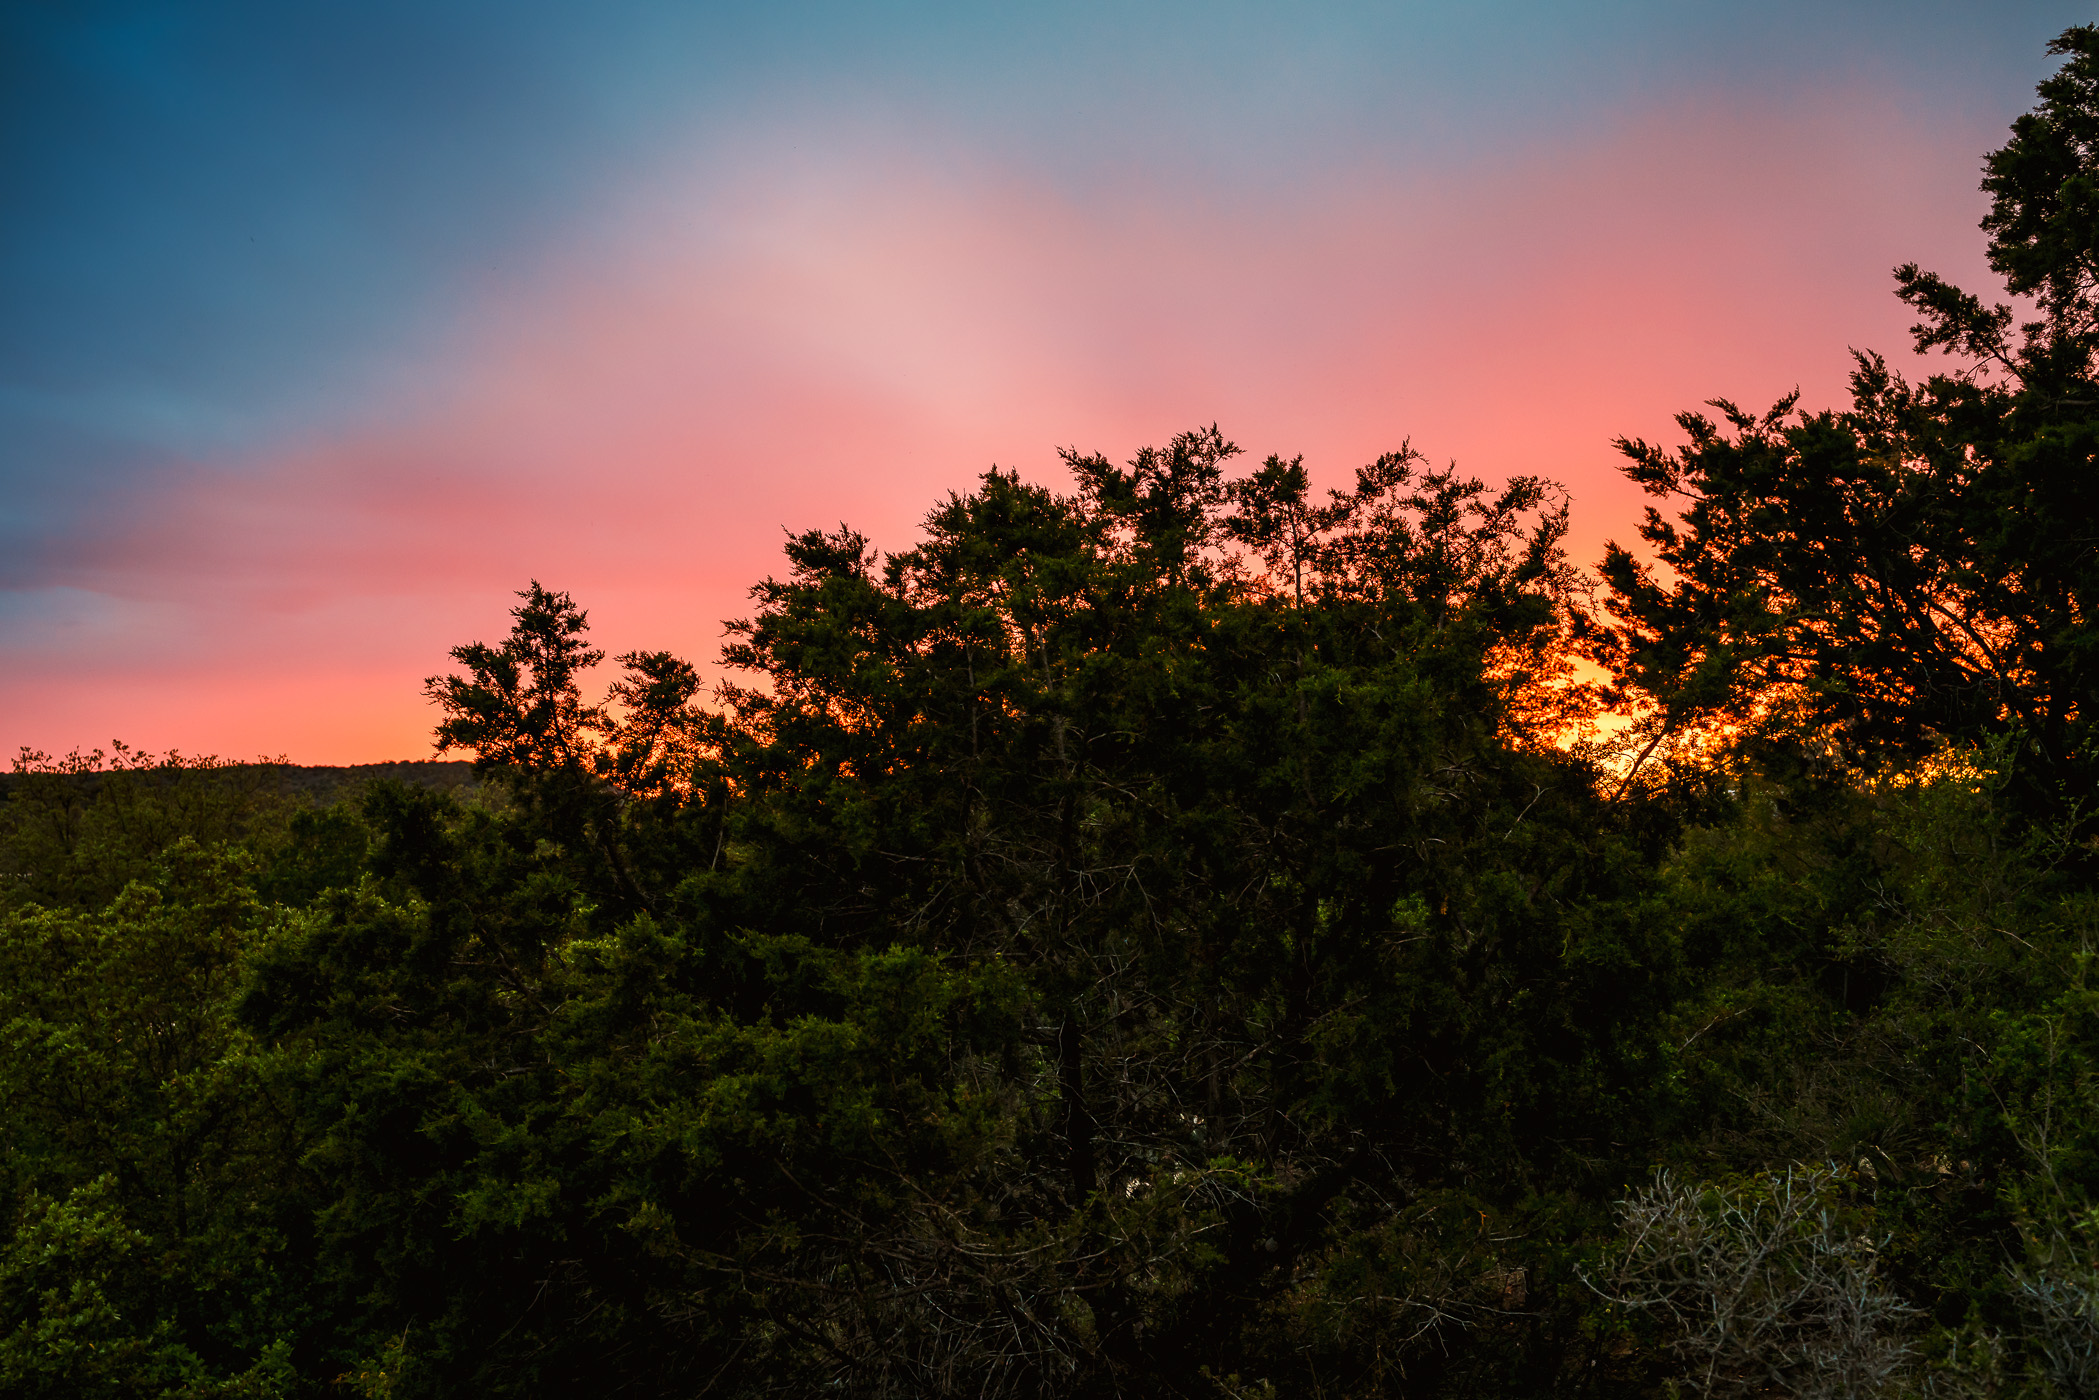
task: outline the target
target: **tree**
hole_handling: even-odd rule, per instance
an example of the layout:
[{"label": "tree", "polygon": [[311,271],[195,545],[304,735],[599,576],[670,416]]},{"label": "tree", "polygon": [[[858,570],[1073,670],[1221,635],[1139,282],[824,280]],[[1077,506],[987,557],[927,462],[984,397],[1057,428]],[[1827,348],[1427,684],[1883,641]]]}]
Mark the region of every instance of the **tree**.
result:
[{"label": "tree", "polygon": [[[1621,928],[1569,928],[1563,903],[1615,880],[1591,769],[1527,727],[1574,627],[1560,503],[1544,483],[1521,480],[1500,493],[1402,450],[1315,503],[1300,466],[1275,459],[1239,482],[1222,474],[1234,449],[1210,428],[1120,465],[1070,453],[1080,491],[1069,499],[996,471],[933,511],[917,547],[882,559],[859,534],[815,532],[790,541],[791,575],[765,582],[725,659],[764,682],[730,689],[730,785],[749,799],[730,819],[734,922],[846,950],[898,940],[1022,978],[1022,1034],[997,1078],[1011,1095],[1010,1148],[936,1229],[915,1217],[812,1258],[799,1305],[822,1316],[839,1257],[908,1253],[947,1317],[991,1316],[1002,1290],[1028,1297],[1035,1330],[1019,1376],[948,1332],[943,1386],[1104,1386],[1308,1352],[1342,1371],[1382,1352],[1422,1365],[1458,1321],[1496,1313],[1470,1271],[1423,1264],[1412,1281],[1343,1222],[1436,1217],[1445,1192],[1494,1162],[1513,1183],[1589,1131],[1644,1051],[1614,1027],[1653,991],[1667,951],[1629,952]],[[933,1386],[902,1331],[862,1358],[855,1383]],[[1329,1275],[1388,1279],[1377,1303],[1310,1304],[1294,1284]],[[1262,1321],[1299,1305],[1316,1323],[1287,1343]]]},{"label": "tree", "polygon": [[524,601],[512,611],[513,631],[500,648],[477,642],[453,648],[451,657],[467,669],[468,676],[434,676],[425,681],[425,695],[446,714],[436,730],[439,753],[458,747],[474,751],[476,764],[491,770],[545,774],[588,772],[595,737],[608,727],[603,709],[583,702],[578,676],[604,659],[604,653],[586,645],[587,615],[564,593],[549,592],[535,580],[517,595]]},{"label": "tree", "polygon": [[0,1376],[10,1394],[128,1396],[276,1393],[283,1381],[288,1338],[304,1320],[304,1302],[281,1291],[287,1234],[298,1232],[297,1207],[282,1188],[298,1174],[279,1105],[262,1091],[252,1043],[231,1014],[245,956],[259,940],[265,915],[246,883],[246,861],[183,839],[163,852],[151,871],[94,912],[32,907],[0,913],[0,1136],[7,1144],[0,1193],[9,1235],[0,1245]]},{"label": "tree", "polygon": [[1644,709],[1648,747],[1706,728],[1834,754],[1865,767],[2012,734],[2030,811],[2061,816],[2076,812],[2093,767],[2092,728],[2099,683],[2099,543],[2089,525],[2099,514],[2099,382],[2093,375],[2099,224],[2088,216],[2099,181],[2099,29],[2067,30],[2051,48],[2068,62],[2040,88],[2042,104],[1987,161],[1989,259],[2013,294],[2038,296],[2041,317],[2014,330],[2015,316],[1910,265],[1897,270],[1898,293],[1920,313],[1916,346],[1958,356],[1962,367],[1911,385],[1877,356],[1858,355],[1849,410],[1798,414],[1792,396],[1760,415],[1716,399],[1723,423],[1690,412],[1678,418],[1689,442],[1677,450],[1621,439],[1633,480],[1681,508],[1673,521],[1651,507],[1641,530],[1652,564],[1613,544],[1602,566],[1617,623],[1594,650]]},{"label": "tree", "polygon": [[691,665],[665,652],[631,652],[617,657],[623,674],[610,685],[605,704],[584,699],[582,676],[605,658],[587,642],[588,616],[564,593],[551,592],[534,580],[518,596],[511,633],[499,647],[470,642],[450,652],[468,674],[429,677],[424,693],[444,713],[436,732],[438,750],[471,750],[476,774],[494,776],[532,815],[532,836],[587,855],[567,866],[567,874],[595,893],[611,914],[648,907],[665,892],[662,884],[646,887],[628,843],[637,831],[622,815],[637,800],[675,811],[693,796],[695,766],[720,725],[696,706],[701,681]]},{"label": "tree", "polygon": [[601,704],[583,689],[598,654],[572,599],[531,586],[502,645],[457,648],[462,673],[430,682],[444,742],[468,747],[511,797],[482,809],[382,785],[358,817],[364,880],[280,881],[309,893],[253,958],[237,1004],[275,1095],[292,1106],[314,1217],[307,1365],[392,1378],[406,1393],[495,1393],[599,1384],[878,1396],[1100,1394],[1161,1378],[1200,1394],[1205,1372],[1307,1383],[1314,1372],[1366,1390],[1464,1360],[1468,1335],[1515,1329],[1534,1341],[1477,1355],[1551,1369],[1558,1344],[1510,1301],[1531,1267],[1477,1226],[1600,1170],[1590,1143],[1634,1141],[1652,1043],[1637,1023],[1669,989],[1669,938],[1597,907],[1636,886],[1587,761],[1552,742],[1576,618],[1562,498],[1531,479],[1498,491],[1402,449],[1315,500],[1299,463],[1228,477],[1236,449],[1211,427],[1121,464],[1069,453],[1079,491],[1065,496],[997,471],[935,506],[914,546],[885,556],[849,528],[797,535],[732,636],[718,717],[698,712],[696,671],[666,653],[634,653]]},{"label": "tree", "polygon": [[1619,1204],[1620,1224],[1626,1238],[1614,1273],[1600,1289],[1613,1304],[1659,1327],[1684,1366],[1687,1389],[1705,1400],[1776,1393],[1806,1400],[1862,1400],[1896,1391],[1914,1355],[1905,1335],[1919,1314],[1880,1278],[1877,1241],[1855,1205],[1845,1200],[1846,1178],[1832,1167],[1767,1173],[1744,1182],[1702,1186],[1678,1183],[1666,1173]]}]

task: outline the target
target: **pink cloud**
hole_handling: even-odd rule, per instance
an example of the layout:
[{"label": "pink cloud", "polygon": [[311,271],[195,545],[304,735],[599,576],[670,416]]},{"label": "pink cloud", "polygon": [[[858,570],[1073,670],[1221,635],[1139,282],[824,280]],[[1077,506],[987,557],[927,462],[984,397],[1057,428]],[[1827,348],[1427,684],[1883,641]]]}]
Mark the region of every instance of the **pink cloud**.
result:
[{"label": "pink cloud", "polygon": [[781,528],[849,521],[901,546],[933,499],[996,462],[1054,480],[1057,444],[1121,453],[1212,418],[1253,453],[1298,452],[1329,482],[1403,438],[1488,476],[1541,471],[1575,487],[1581,552],[1628,531],[1639,500],[1614,472],[1612,434],[1669,435],[1671,413],[1720,393],[1759,407],[1798,384],[1812,405],[1838,399],[1851,344],[1902,351],[1906,316],[1888,293],[1887,268],[1912,256],[1979,283],[1975,161],[1995,133],[1919,125],[1914,112],[1865,92],[1783,112],[1717,103],[1646,114],[1586,143],[1570,138],[1461,175],[1423,176],[1373,167],[1316,170],[1265,194],[1129,185],[1082,194],[875,136],[857,150],[815,150],[780,136],[759,157],[658,171],[643,194],[530,283],[494,288],[426,371],[415,405],[378,411],[362,430],[171,474],[121,515],[65,579],[73,623],[51,625],[0,682],[7,741],[59,748],[108,740],[347,762],[419,754],[429,727],[417,686],[454,642],[501,633],[509,591],[531,576],[579,595],[610,648],[664,644],[706,661],[750,582],[775,568]]}]

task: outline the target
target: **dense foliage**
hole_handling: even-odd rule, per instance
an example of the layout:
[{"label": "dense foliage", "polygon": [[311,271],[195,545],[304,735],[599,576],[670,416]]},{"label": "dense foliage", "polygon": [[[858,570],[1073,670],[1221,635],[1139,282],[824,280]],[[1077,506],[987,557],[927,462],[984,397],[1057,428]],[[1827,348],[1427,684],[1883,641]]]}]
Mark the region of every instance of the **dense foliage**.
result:
[{"label": "dense foliage", "polygon": [[718,691],[668,653],[629,653],[600,701],[584,611],[535,582],[502,643],[463,645],[429,686],[441,745],[470,753],[489,785],[464,796],[388,781],[329,804],[284,800],[246,769],[168,759],[22,756],[0,808],[0,1392],[25,1396],[1337,1396],[2099,1395],[2099,918],[2092,828],[2099,312],[2099,30],[2059,40],[2064,66],[1988,168],[1993,265],[2039,308],[2031,325],[1911,267],[1899,285],[1958,369],[1913,386],[1866,357],[1847,412],[1686,415],[1684,448],[1627,443],[1633,476],[1678,506],[1604,561],[1600,602],[1564,553],[1565,499],[1532,478],[1495,490],[1402,449],[1321,497],[1292,460],[1234,474],[1236,449],[1212,427],[1120,465],[1070,453],[1070,495],[995,470],[934,508],[913,548],[883,555],[850,530],[801,534],[732,634]]}]

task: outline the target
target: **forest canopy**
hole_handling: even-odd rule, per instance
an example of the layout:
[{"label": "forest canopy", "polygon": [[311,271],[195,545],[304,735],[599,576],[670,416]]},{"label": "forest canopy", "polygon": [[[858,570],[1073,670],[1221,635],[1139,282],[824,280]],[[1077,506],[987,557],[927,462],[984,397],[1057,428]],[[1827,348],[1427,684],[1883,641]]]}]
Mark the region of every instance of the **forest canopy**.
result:
[{"label": "forest canopy", "polygon": [[1322,493],[1297,459],[1250,463],[1214,425],[1120,463],[1070,450],[1068,491],[995,469],[931,507],[917,541],[891,553],[847,527],[796,534],[722,651],[720,684],[669,652],[603,656],[574,597],[531,582],[500,642],[461,644],[428,686],[439,748],[472,760],[474,783],[379,778],[319,800],[212,759],[22,754],[0,804],[0,1392],[26,1397],[419,1396],[2066,1396],[2099,1395],[2099,832],[2092,813],[2099,653],[2099,27],[2057,39],[2060,68],[1985,167],[1990,263],[2022,313],[1907,265],[1895,277],[1935,371],[1917,382],[1861,353],[1848,407],[1686,412],[1679,444],[1619,443],[1653,507],[1592,572],[1567,555],[1568,495],[1540,476],[1489,485],[1404,445]]}]

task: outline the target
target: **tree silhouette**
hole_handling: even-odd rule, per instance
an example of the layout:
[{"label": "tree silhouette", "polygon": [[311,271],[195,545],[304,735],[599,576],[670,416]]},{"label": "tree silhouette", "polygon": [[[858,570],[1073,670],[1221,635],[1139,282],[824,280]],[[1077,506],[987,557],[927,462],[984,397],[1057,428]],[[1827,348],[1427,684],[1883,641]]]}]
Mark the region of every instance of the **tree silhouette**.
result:
[{"label": "tree silhouette", "polygon": [[1677,419],[1689,442],[1677,449],[1621,439],[1631,478],[1678,509],[1673,519],[1651,507],[1638,531],[1654,562],[1612,544],[1602,565],[1616,622],[1593,652],[1643,707],[1648,749],[1701,728],[1726,730],[1869,767],[1995,736],[2015,736],[2023,790],[2036,811],[2067,813],[2090,776],[2099,658],[2099,385],[2092,360],[2099,338],[2094,279],[2099,244],[2099,29],[2069,29],[2051,48],[2069,61],[2040,88],[2042,103],[1987,160],[1989,260],[2013,294],[2038,296],[2040,318],[2027,322],[1910,264],[1897,270],[1898,294],[1920,312],[1916,347],[1950,353],[1961,365],[1912,385],[1876,355],[1857,354],[1848,410],[1796,413],[1796,395],[1759,415],[1715,399],[1720,421],[1692,412]]}]

